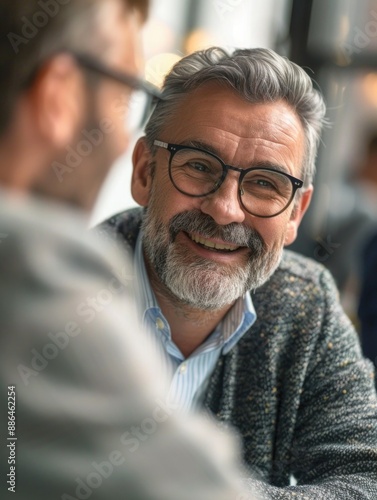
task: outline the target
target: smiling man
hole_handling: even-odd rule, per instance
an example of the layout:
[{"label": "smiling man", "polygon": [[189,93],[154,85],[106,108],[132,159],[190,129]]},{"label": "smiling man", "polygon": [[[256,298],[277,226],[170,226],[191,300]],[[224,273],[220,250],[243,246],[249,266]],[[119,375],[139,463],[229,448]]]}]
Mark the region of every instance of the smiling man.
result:
[{"label": "smiling man", "polygon": [[[141,284],[139,292],[140,314],[155,342],[165,354],[171,377],[171,397],[184,408],[205,407],[225,423],[237,427],[243,439],[245,463],[260,476],[259,490],[274,499],[370,499],[377,495],[377,401],[372,380],[373,368],[361,355],[356,333],[340,307],[332,279],[324,268],[283,248],[295,240],[299,224],[310,203],[316,153],[325,112],[323,100],[304,71],[289,61],[266,49],[239,50],[230,56],[219,48],[189,55],[178,63],[164,81],[163,95],[134,151],[132,189],[133,197],[144,209],[133,209],[110,219],[99,228],[107,237],[122,242],[126,251],[134,253],[135,269]],[[296,478],[297,486],[289,486],[292,475]]]},{"label": "smiling man", "polygon": [[[206,339],[238,299],[250,290],[256,289],[266,281],[279,263],[283,246],[294,241],[297,227],[309,202],[312,190],[310,186],[297,201],[295,207],[292,202],[297,187],[303,184],[292,175],[300,176],[304,147],[304,134],[298,118],[284,101],[276,103],[249,103],[233,92],[217,83],[210,82],[191,93],[177,106],[176,116],[185,120],[172,120],[159,136],[170,144],[154,139],[154,146],[158,147],[155,159],[156,165],[167,164],[167,169],[156,167],[151,186],[144,154],[145,141],[141,140],[135,152],[134,197],[142,206],[148,206],[148,213],[144,222],[144,246],[150,278],[165,317],[169,323],[174,341],[184,355],[188,356]],[[199,323],[192,331],[191,312]]]}]

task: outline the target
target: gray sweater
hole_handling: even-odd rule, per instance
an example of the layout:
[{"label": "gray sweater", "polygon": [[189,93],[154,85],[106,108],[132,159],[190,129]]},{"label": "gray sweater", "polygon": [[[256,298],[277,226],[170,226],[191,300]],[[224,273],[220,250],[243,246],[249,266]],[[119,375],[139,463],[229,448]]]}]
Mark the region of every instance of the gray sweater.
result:
[{"label": "gray sweater", "polygon": [[[237,429],[243,440],[244,461],[248,467],[259,475],[260,481],[250,480],[250,486],[270,499],[314,499],[318,500],[377,499],[377,402],[372,364],[362,357],[356,332],[339,304],[337,291],[332,278],[325,268],[311,260],[285,250],[281,265],[266,284],[251,294],[257,314],[257,321],[234,348],[225,356],[220,357],[210,381],[204,405],[222,422]],[[99,227],[100,233],[108,238],[121,244],[127,251],[132,253],[140,226],[142,210],[134,209],[109,219]],[[290,486],[290,478],[293,474],[297,482],[297,486]]]}]

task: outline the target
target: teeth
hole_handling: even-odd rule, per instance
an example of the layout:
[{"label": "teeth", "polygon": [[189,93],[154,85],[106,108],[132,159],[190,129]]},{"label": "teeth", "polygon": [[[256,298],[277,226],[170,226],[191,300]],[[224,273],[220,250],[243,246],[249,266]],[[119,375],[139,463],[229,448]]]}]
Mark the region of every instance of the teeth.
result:
[{"label": "teeth", "polygon": [[203,238],[197,235],[190,235],[191,239],[197,243],[198,243],[209,248],[220,250],[234,251],[238,249],[240,247],[235,247],[218,243],[215,243],[209,240]]}]

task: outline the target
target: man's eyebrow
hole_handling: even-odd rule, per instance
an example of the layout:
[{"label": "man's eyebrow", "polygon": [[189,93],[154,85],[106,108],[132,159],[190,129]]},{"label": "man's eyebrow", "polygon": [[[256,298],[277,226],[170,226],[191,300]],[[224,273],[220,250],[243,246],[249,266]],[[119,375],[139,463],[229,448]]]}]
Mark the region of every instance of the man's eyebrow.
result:
[{"label": "man's eyebrow", "polygon": [[215,155],[221,158],[221,155],[219,151],[215,148],[209,144],[199,140],[190,140],[188,141],[183,141],[181,145],[185,145],[197,148],[202,149]]},{"label": "man's eyebrow", "polygon": [[291,175],[293,175],[292,174],[286,166],[279,164],[266,160],[262,161],[255,161],[251,167],[270,168],[277,171]]},{"label": "man's eyebrow", "polygon": [[[266,160],[257,161],[245,168],[254,168],[258,167],[263,168],[270,168],[280,172],[285,173],[292,175],[288,168],[283,165],[274,163],[274,162]],[[190,140],[188,141],[183,141],[181,145],[185,145],[205,150],[217,156],[222,159],[221,153],[214,147],[207,143],[200,140]]]}]

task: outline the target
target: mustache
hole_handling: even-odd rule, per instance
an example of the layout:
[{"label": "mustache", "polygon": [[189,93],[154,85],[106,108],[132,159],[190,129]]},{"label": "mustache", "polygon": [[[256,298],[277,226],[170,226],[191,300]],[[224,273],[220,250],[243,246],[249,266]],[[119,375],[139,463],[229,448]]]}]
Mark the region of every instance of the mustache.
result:
[{"label": "mustache", "polygon": [[206,238],[218,238],[222,240],[238,246],[248,247],[256,254],[261,255],[266,251],[267,247],[259,232],[242,224],[236,223],[232,223],[222,226],[217,224],[212,217],[197,210],[182,212],[173,216],[169,223],[170,242],[173,243],[179,232],[183,231],[187,233],[198,233]]}]

